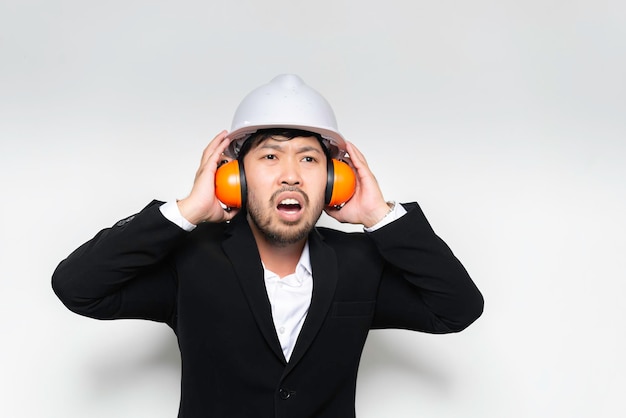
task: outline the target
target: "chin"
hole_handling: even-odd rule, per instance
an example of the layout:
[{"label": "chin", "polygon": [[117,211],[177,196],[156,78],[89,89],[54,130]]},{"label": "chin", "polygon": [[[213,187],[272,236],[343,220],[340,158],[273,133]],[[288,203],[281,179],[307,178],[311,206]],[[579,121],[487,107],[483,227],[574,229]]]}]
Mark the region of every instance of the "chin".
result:
[{"label": "chin", "polygon": [[314,227],[314,224],[307,223],[299,225],[301,221],[296,224],[283,224],[283,228],[273,228],[261,229],[261,231],[269,241],[278,246],[285,246],[297,243],[306,238]]}]

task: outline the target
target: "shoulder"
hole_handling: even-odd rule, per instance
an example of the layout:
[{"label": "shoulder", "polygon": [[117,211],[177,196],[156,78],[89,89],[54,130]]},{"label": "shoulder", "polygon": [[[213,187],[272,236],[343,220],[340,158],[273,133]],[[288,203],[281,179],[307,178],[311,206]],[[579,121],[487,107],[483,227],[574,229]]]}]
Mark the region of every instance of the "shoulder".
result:
[{"label": "shoulder", "polygon": [[365,232],[348,232],[328,227],[324,227],[316,226],[314,232],[325,241],[329,243],[337,241],[338,242],[343,242],[347,241],[354,242],[366,241],[367,239]]},{"label": "shoulder", "polygon": [[314,232],[320,237],[323,243],[331,247],[339,254],[357,254],[362,255],[374,252],[376,252],[376,247],[374,241],[365,232],[348,232],[326,227],[316,227]]},{"label": "shoulder", "polygon": [[225,232],[228,228],[228,224],[224,223],[200,223],[194,230],[190,232],[187,241],[188,245],[202,245],[204,246],[210,243],[219,243],[225,238]]}]

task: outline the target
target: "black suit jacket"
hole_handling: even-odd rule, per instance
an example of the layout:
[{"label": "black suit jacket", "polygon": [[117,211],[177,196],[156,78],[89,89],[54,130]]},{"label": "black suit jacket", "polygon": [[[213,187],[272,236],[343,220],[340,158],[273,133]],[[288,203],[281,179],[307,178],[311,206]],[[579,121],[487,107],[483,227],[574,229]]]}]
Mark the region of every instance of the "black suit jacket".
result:
[{"label": "black suit jacket", "polygon": [[309,236],[310,253],[314,284],[310,309],[289,362],[285,361],[272,320],[270,304],[265,289],[262,266],[255,242],[243,211],[229,223],[200,225],[189,234],[163,217],[155,200],[138,214],[102,231],[60,263],[53,276],[53,288],[66,307],[80,314],[100,319],[143,318],[167,323],[177,335],[182,361],[182,385],[179,417],[265,418],[354,417],[355,385],[360,357],[369,329],[394,327],[436,333],[458,332],[467,326],[482,314],[483,300],[481,294],[446,244],[435,235],[417,204],[404,205],[409,212],[398,220],[372,233],[348,233],[317,227]]}]

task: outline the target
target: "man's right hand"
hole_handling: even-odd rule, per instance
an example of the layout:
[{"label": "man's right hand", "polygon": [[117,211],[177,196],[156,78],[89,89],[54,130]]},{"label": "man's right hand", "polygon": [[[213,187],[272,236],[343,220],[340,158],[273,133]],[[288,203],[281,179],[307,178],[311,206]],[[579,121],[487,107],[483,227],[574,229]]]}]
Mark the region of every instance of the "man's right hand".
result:
[{"label": "man's right hand", "polygon": [[217,135],[208,145],[203,152],[201,162],[196,174],[193,186],[189,195],[185,198],[177,202],[180,211],[184,218],[191,223],[196,225],[202,222],[223,222],[232,219],[238,211],[234,209],[225,209],[215,195],[215,174],[219,164],[225,160],[230,160],[222,154],[230,143],[228,136],[228,132],[224,130]]}]

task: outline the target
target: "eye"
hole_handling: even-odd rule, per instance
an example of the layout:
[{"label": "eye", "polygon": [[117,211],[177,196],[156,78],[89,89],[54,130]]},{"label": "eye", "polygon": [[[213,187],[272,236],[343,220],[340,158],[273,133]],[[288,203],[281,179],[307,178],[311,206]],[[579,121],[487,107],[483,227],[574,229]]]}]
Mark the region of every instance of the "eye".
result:
[{"label": "eye", "polygon": [[276,155],[274,154],[265,154],[267,155],[263,156],[263,159],[272,160],[276,159]]},{"label": "eye", "polygon": [[305,156],[302,160],[302,161],[307,162],[314,162],[317,160],[313,157],[309,156]]}]

